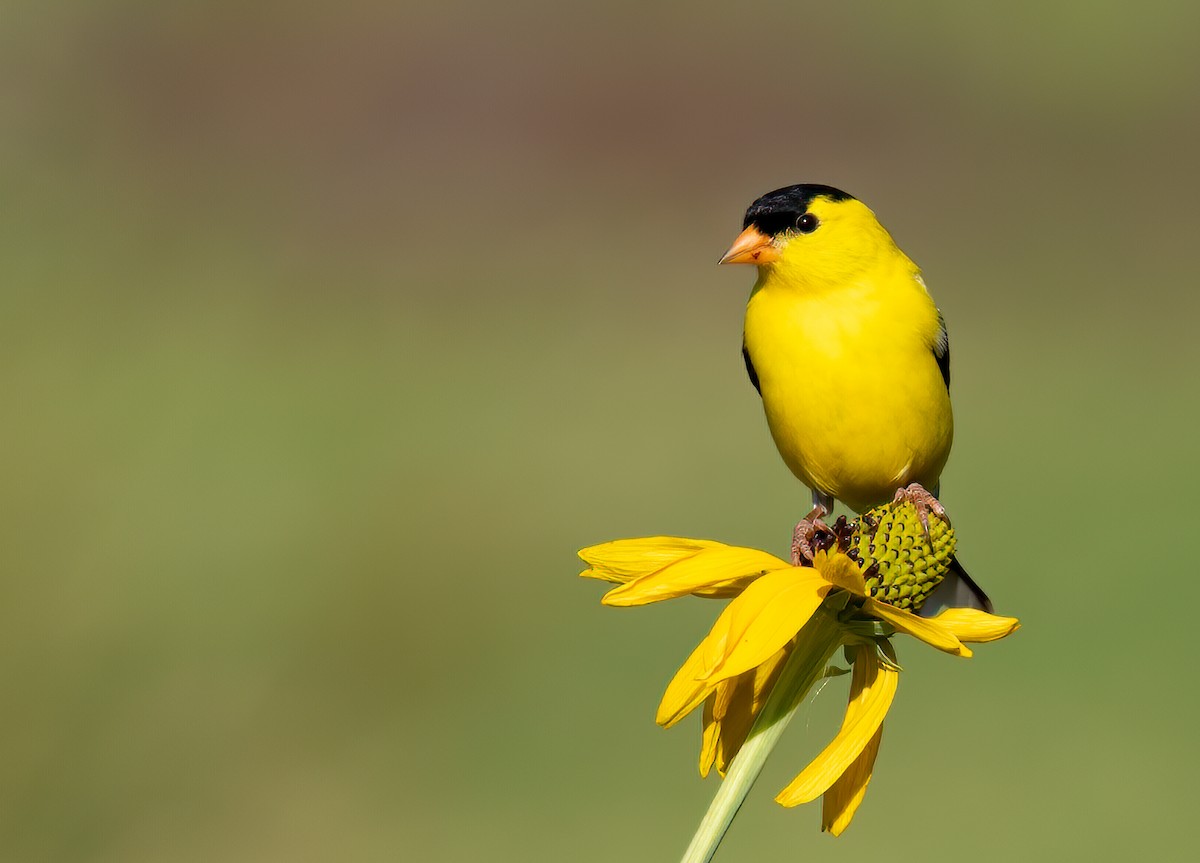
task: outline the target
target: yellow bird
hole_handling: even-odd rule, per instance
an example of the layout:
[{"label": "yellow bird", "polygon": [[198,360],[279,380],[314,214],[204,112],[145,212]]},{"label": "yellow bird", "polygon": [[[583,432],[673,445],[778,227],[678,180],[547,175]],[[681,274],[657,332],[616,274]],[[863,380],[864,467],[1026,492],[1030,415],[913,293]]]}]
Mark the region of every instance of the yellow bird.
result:
[{"label": "yellow bird", "polygon": [[812,490],[814,509],[797,527],[796,552],[811,557],[810,538],[837,499],[859,512],[894,499],[908,499],[917,505],[926,526],[929,512],[946,517],[936,497],[953,438],[948,335],[945,323],[916,267],[866,205],[847,193],[826,185],[802,184],[775,190],[757,199],[747,210],[742,232],[719,262],[756,264],[759,272],[746,309],[743,353],[749,377],[760,394],[773,440],[789,469]]}]

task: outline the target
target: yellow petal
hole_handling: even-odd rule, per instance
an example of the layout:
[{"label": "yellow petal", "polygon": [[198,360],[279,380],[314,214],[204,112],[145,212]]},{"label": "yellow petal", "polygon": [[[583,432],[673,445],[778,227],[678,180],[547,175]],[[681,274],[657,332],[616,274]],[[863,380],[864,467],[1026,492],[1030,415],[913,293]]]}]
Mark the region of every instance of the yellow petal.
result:
[{"label": "yellow petal", "polygon": [[702,743],[699,761],[699,770],[701,777],[706,778],[711,768],[716,761],[721,727],[719,720],[714,716],[714,708],[718,693],[713,691],[704,701]]},{"label": "yellow petal", "polygon": [[[703,670],[702,661],[705,651],[705,642],[703,641],[692,652],[669,683],[657,709],[656,723],[668,729],[693,710],[716,688],[718,681],[699,680]],[[728,612],[727,606],[714,626],[714,631],[722,624],[722,620]]]},{"label": "yellow petal", "polygon": [[735,686],[723,701],[718,694],[717,703],[721,707],[719,741],[716,764],[719,774],[723,777],[733,759],[741,749],[753,724],[772,690],[791,648],[790,643],[779,652],[755,668],[733,679]]},{"label": "yellow petal", "polygon": [[866,613],[889,623],[898,630],[913,636],[936,648],[952,654],[966,658],[972,656],[971,650],[963,645],[953,631],[932,619],[923,618],[911,613],[869,597],[864,599],[863,609]]},{"label": "yellow petal", "polygon": [[978,609],[968,608],[948,608],[932,618],[937,623],[954,633],[959,640],[965,642],[988,642],[1004,638],[1018,629],[1020,625],[1018,619],[992,615]]},{"label": "yellow petal", "polygon": [[[722,681],[705,701],[704,719],[705,729],[701,755],[701,774],[706,777],[709,768],[715,763],[720,774],[724,776],[727,763],[731,760],[753,721],[752,706],[752,695],[754,671],[737,677]],[[736,735],[742,727],[741,736],[732,752],[727,748],[731,741],[729,736],[731,732]]]},{"label": "yellow petal", "polygon": [[831,554],[823,551],[817,553],[814,558],[813,566],[825,579],[835,586],[848,591],[858,596],[866,596],[866,586],[862,568],[844,553],[836,552]]},{"label": "yellow petal", "polygon": [[883,666],[872,650],[860,646],[857,652],[849,706],[841,730],[824,751],[777,796],[776,801],[785,806],[794,806],[808,802],[823,794],[843,775],[866,748],[880,727],[894,697],[898,682],[898,673]]},{"label": "yellow petal", "polygon": [[734,583],[745,586],[766,573],[790,567],[787,563],[765,552],[753,549],[730,546],[702,549],[655,572],[645,575],[611,590],[601,599],[604,604],[612,606],[635,606],[685,595],[716,586],[728,586]]},{"label": "yellow petal", "polygon": [[864,798],[867,786],[872,776],[873,768],[879,749],[882,733],[882,724],[864,749],[847,770],[823,796],[822,815],[822,830],[827,830],[835,837],[840,835],[849,825],[857,809]]},{"label": "yellow petal", "polygon": [[718,548],[724,545],[713,541],[661,536],[618,540],[581,549],[577,555],[592,567],[580,576],[621,583],[652,573],[707,548]]},{"label": "yellow petal", "polygon": [[730,599],[740,594],[748,583],[754,579],[746,578],[717,583],[709,587],[695,589],[691,592],[692,596],[707,598],[717,598]]},{"label": "yellow petal", "polygon": [[718,633],[717,626],[701,646],[706,647],[703,675],[715,681],[739,675],[766,661],[779,651],[808,621],[832,586],[811,568],[789,567],[785,570],[770,573],[753,582],[737,597],[730,602],[718,625],[724,623],[725,629]]},{"label": "yellow petal", "polygon": [[[848,825],[865,795],[866,787],[870,779],[881,739],[882,729],[881,724],[865,748],[846,770],[823,795],[822,808],[822,830],[828,830],[835,836],[840,835]],[[866,685],[872,650],[868,645],[859,645],[856,650],[852,679],[850,700],[843,723],[843,728],[855,721],[862,711],[862,700],[859,696]]]}]

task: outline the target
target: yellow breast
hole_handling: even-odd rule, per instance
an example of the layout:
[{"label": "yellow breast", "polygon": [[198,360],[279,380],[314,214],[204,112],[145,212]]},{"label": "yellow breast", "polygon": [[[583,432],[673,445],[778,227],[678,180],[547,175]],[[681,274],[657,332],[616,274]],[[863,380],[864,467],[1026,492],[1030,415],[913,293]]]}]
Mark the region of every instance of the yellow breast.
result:
[{"label": "yellow breast", "polygon": [[774,441],[787,465],[806,485],[831,495],[860,511],[890,499],[898,487],[915,481],[933,490],[952,446],[953,422],[949,394],[932,349],[940,329],[937,309],[913,269],[893,268],[835,290],[809,291],[761,277],[748,304],[745,325],[745,346],[759,379],[764,408]]}]

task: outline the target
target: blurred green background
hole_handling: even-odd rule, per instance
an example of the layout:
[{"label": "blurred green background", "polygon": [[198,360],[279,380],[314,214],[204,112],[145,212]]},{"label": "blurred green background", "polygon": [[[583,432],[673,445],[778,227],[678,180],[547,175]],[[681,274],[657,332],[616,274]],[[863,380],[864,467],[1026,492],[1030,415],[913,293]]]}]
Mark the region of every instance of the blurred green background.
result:
[{"label": "blurred green background", "polygon": [[758,193],[799,180],[833,183],[865,199],[919,264],[952,329],[957,442],[943,485],[967,566],[1024,629],[965,663],[901,642],[905,673],[867,802],[842,840],[819,835],[819,806],[783,811],[770,799],[835,729],[845,684],[832,683],[793,726],[717,860],[826,859],[1185,859],[1198,751],[1190,616],[1199,598],[1194,570],[1199,284],[1197,4],[876,4],[494,4],[4,4],[0,11],[0,388],[8,405],[1,445],[0,859],[17,861],[676,860],[716,786],[697,777],[698,719],[666,733],[652,723],[660,691],[718,610],[700,599],[637,610],[602,609],[599,585],[578,580],[575,548],[615,537],[669,532],[783,550],[809,499],[777,457],[738,352],[751,272],[714,267]]}]

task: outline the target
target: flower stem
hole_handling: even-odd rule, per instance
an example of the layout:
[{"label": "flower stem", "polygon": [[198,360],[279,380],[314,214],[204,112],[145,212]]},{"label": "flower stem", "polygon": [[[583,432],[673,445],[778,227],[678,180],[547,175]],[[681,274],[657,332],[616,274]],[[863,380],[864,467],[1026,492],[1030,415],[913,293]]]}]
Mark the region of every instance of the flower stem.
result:
[{"label": "flower stem", "polygon": [[735,757],[680,863],[710,863],[725,834],[798,706],[811,688],[823,675],[828,662],[842,642],[843,630],[835,616],[822,606],[800,632],[773,688],[739,752]]}]

